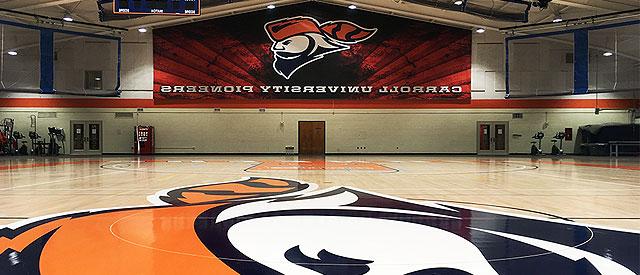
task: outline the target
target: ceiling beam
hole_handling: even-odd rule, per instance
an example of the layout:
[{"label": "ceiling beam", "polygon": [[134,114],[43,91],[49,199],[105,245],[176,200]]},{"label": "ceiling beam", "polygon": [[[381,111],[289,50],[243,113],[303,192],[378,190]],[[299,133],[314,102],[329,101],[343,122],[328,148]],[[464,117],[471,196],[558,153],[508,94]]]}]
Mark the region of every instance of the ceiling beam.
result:
[{"label": "ceiling beam", "polygon": [[158,27],[182,24],[204,20],[219,17],[228,16],[236,14],[249,12],[262,9],[266,9],[267,4],[273,4],[277,6],[288,5],[307,1],[297,0],[279,0],[271,1],[250,0],[246,1],[233,2],[222,6],[215,6],[201,9],[201,15],[196,17],[187,16],[179,17],[181,18],[167,20],[167,17],[163,16],[150,16],[141,18],[134,20],[130,20],[137,23],[133,25],[129,25],[125,27],[131,30],[143,27]]},{"label": "ceiling beam", "polygon": [[505,27],[505,23],[484,19],[480,17],[456,11],[452,11],[429,7],[427,6],[404,2],[398,3],[394,1],[383,2],[378,4],[369,4],[370,1],[355,2],[350,0],[317,0],[320,2],[325,2],[340,5],[347,6],[354,3],[360,9],[385,14],[413,19],[422,21],[433,22],[456,27],[472,28],[483,27],[486,29],[497,30],[501,27]]},{"label": "ceiling beam", "polygon": [[[385,14],[430,22],[436,22],[441,24],[470,29],[480,27],[497,31],[501,27],[505,27],[504,23],[485,19],[464,13],[433,8],[407,3],[400,4],[393,1],[388,2],[384,1],[376,5],[366,3],[371,1],[367,1],[357,2],[349,0],[317,0],[315,1],[339,5],[347,6],[354,3],[359,9]],[[136,29],[142,27],[160,27],[181,24],[230,15],[264,9],[267,3],[273,3],[277,6],[308,2],[304,0],[280,0],[271,2],[261,1],[245,1],[237,2],[220,6],[206,8],[202,9],[202,15],[198,17],[183,17],[175,19],[166,20],[166,18],[159,16],[140,18],[136,20],[136,24],[126,26],[125,28],[132,29]]]},{"label": "ceiling beam", "polygon": [[74,12],[63,6],[60,5],[56,6],[73,17],[75,16],[76,17],[81,19],[86,22],[90,22],[94,23],[95,20],[90,19],[78,12]]},{"label": "ceiling beam", "polygon": [[562,18],[562,13],[569,9],[571,7],[566,6],[557,10],[553,9],[553,11],[539,19],[535,20],[536,21],[532,23],[539,23],[549,21],[555,19],[556,16],[560,16],[560,18],[564,20],[569,19],[567,18]]},{"label": "ceiling beam", "polygon": [[640,2],[635,2],[638,4],[634,5],[622,4],[620,3],[603,0],[553,0],[552,3],[567,6],[596,11],[606,11],[611,12],[628,10],[640,7]]},{"label": "ceiling beam", "polygon": [[30,10],[49,7],[66,4],[79,2],[83,0],[57,0],[53,1],[31,0],[11,0],[6,2],[0,3],[0,7],[8,9],[17,10]]}]

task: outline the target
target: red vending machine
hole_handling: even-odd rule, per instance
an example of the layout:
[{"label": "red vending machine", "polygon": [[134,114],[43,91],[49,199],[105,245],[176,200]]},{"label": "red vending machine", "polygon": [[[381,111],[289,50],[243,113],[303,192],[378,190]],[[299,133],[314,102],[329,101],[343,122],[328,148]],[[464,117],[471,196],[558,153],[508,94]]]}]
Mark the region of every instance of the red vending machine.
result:
[{"label": "red vending machine", "polygon": [[149,155],[154,154],[155,149],[154,134],[154,126],[134,126],[134,154],[143,155]]}]

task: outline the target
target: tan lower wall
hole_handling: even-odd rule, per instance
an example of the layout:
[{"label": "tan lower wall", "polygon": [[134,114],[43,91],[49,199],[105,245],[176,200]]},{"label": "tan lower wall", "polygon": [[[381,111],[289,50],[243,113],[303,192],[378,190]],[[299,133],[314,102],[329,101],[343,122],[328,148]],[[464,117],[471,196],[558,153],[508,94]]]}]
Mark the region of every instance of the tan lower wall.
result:
[{"label": "tan lower wall", "polygon": [[[579,126],[609,122],[630,123],[630,114],[626,111],[604,111],[595,116],[593,109],[537,109],[515,110],[267,110],[263,113],[256,110],[224,110],[217,112],[211,109],[146,109],[142,112],[134,112],[134,119],[116,119],[114,112],[129,112],[133,110],[99,109],[31,109],[5,108],[0,110],[0,118],[8,117],[16,119],[16,129],[27,135],[30,123],[29,116],[41,112],[56,112],[57,118],[38,118],[39,135],[46,136],[46,127],[53,126],[64,128],[67,133],[67,152],[69,147],[71,120],[100,120],[104,124],[104,153],[131,153],[134,124],[156,126],[156,145],[158,153],[282,153],[288,145],[297,146],[297,121],[326,121],[326,149],[328,153],[476,153],[477,121],[509,121],[510,153],[529,153],[531,136],[541,129],[545,119],[549,124],[543,146],[544,151],[550,152],[552,135],[566,127],[574,128],[574,138]],[[524,112],[524,119],[512,119],[512,112]],[[573,153],[573,142],[565,142],[566,153]],[[355,147],[367,147],[359,150]]]}]

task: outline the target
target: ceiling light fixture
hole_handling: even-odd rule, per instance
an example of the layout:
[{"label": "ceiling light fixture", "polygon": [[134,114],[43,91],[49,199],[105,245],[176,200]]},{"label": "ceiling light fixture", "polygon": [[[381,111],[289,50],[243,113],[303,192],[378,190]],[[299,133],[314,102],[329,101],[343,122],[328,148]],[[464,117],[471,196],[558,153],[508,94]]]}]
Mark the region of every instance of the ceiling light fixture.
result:
[{"label": "ceiling light fixture", "polygon": [[603,56],[608,57],[613,55],[613,53],[608,51],[606,52],[605,53],[604,51]]},{"label": "ceiling light fixture", "polygon": [[274,9],[275,7],[276,6],[272,4],[268,4],[270,5],[267,5],[267,9]]},{"label": "ceiling light fixture", "polygon": [[356,6],[352,4],[353,5],[349,5],[348,8],[352,10],[356,9],[357,7]]},{"label": "ceiling light fixture", "polygon": [[145,28],[140,28],[137,30],[141,33],[146,33],[147,31],[147,29]]},{"label": "ceiling light fixture", "polygon": [[463,4],[463,1],[462,0],[458,0],[454,2],[455,5],[459,5],[458,6]]},{"label": "ceiling light fixture", "polygon": [[71,15],[67,13],[66,12],[62,18],[63,20],[67,22],[71,22],[75,20],[71,17]]},{"label": "ceiling light fixture", "polygon": [[476,33],[480,33],[480,34],[485,32],[487,30],[483,28],[479,28],[475,30]]},{"label": "ceiling light fixture", "polygon": [[18,53],[17,51],[8,51],[7,54],[11,56],[15,56],[19,54]]},{"label": "ceiling light fixture", "polygon": [[556,18],[551,21],[555,23],[561,22],[564,20],[560,17],[556,17]]}]

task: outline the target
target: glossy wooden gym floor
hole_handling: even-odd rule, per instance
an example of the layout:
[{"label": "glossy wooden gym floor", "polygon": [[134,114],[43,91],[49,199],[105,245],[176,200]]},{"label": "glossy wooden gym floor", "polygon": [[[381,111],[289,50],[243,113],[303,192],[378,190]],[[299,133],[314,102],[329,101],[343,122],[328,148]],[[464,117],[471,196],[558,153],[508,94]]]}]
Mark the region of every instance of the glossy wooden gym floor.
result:
[{"label": "glossy wooden gym floor", "polygon": [[31,274],[110,274],[352,274],[527,275],[550,274],[577,275],[640,275],[640,166],[637,158],[621,159],[597,158],[532,159],[522,157],[384,156],[330,156],[325,158],[301,159],[289,156],[175,156],[129,157],[44,158],[4,158],[0,164],[0,220],[7,226],[0,226],[0,275]]},{"label": "glossy wooden gym floor", "polygon": [[162,189],[234,180],[248,176],[269,177],[280,177],[315,183],[321,188],[336,186],[349,186],[408,199],[442,201],[518,214],[533,215],[517,209],[546,213],[584,223],[633,230],[640,230],[640,162],[639,158],[577,157],[565,157],[561,159],[516,157],[434,156],[376,156],[328,156],[323,159],[301,160],[293,156],[194,156],[118,157],[0,158],[0,225],[44,215],[89,209],[148,205],[146,197]]}]

